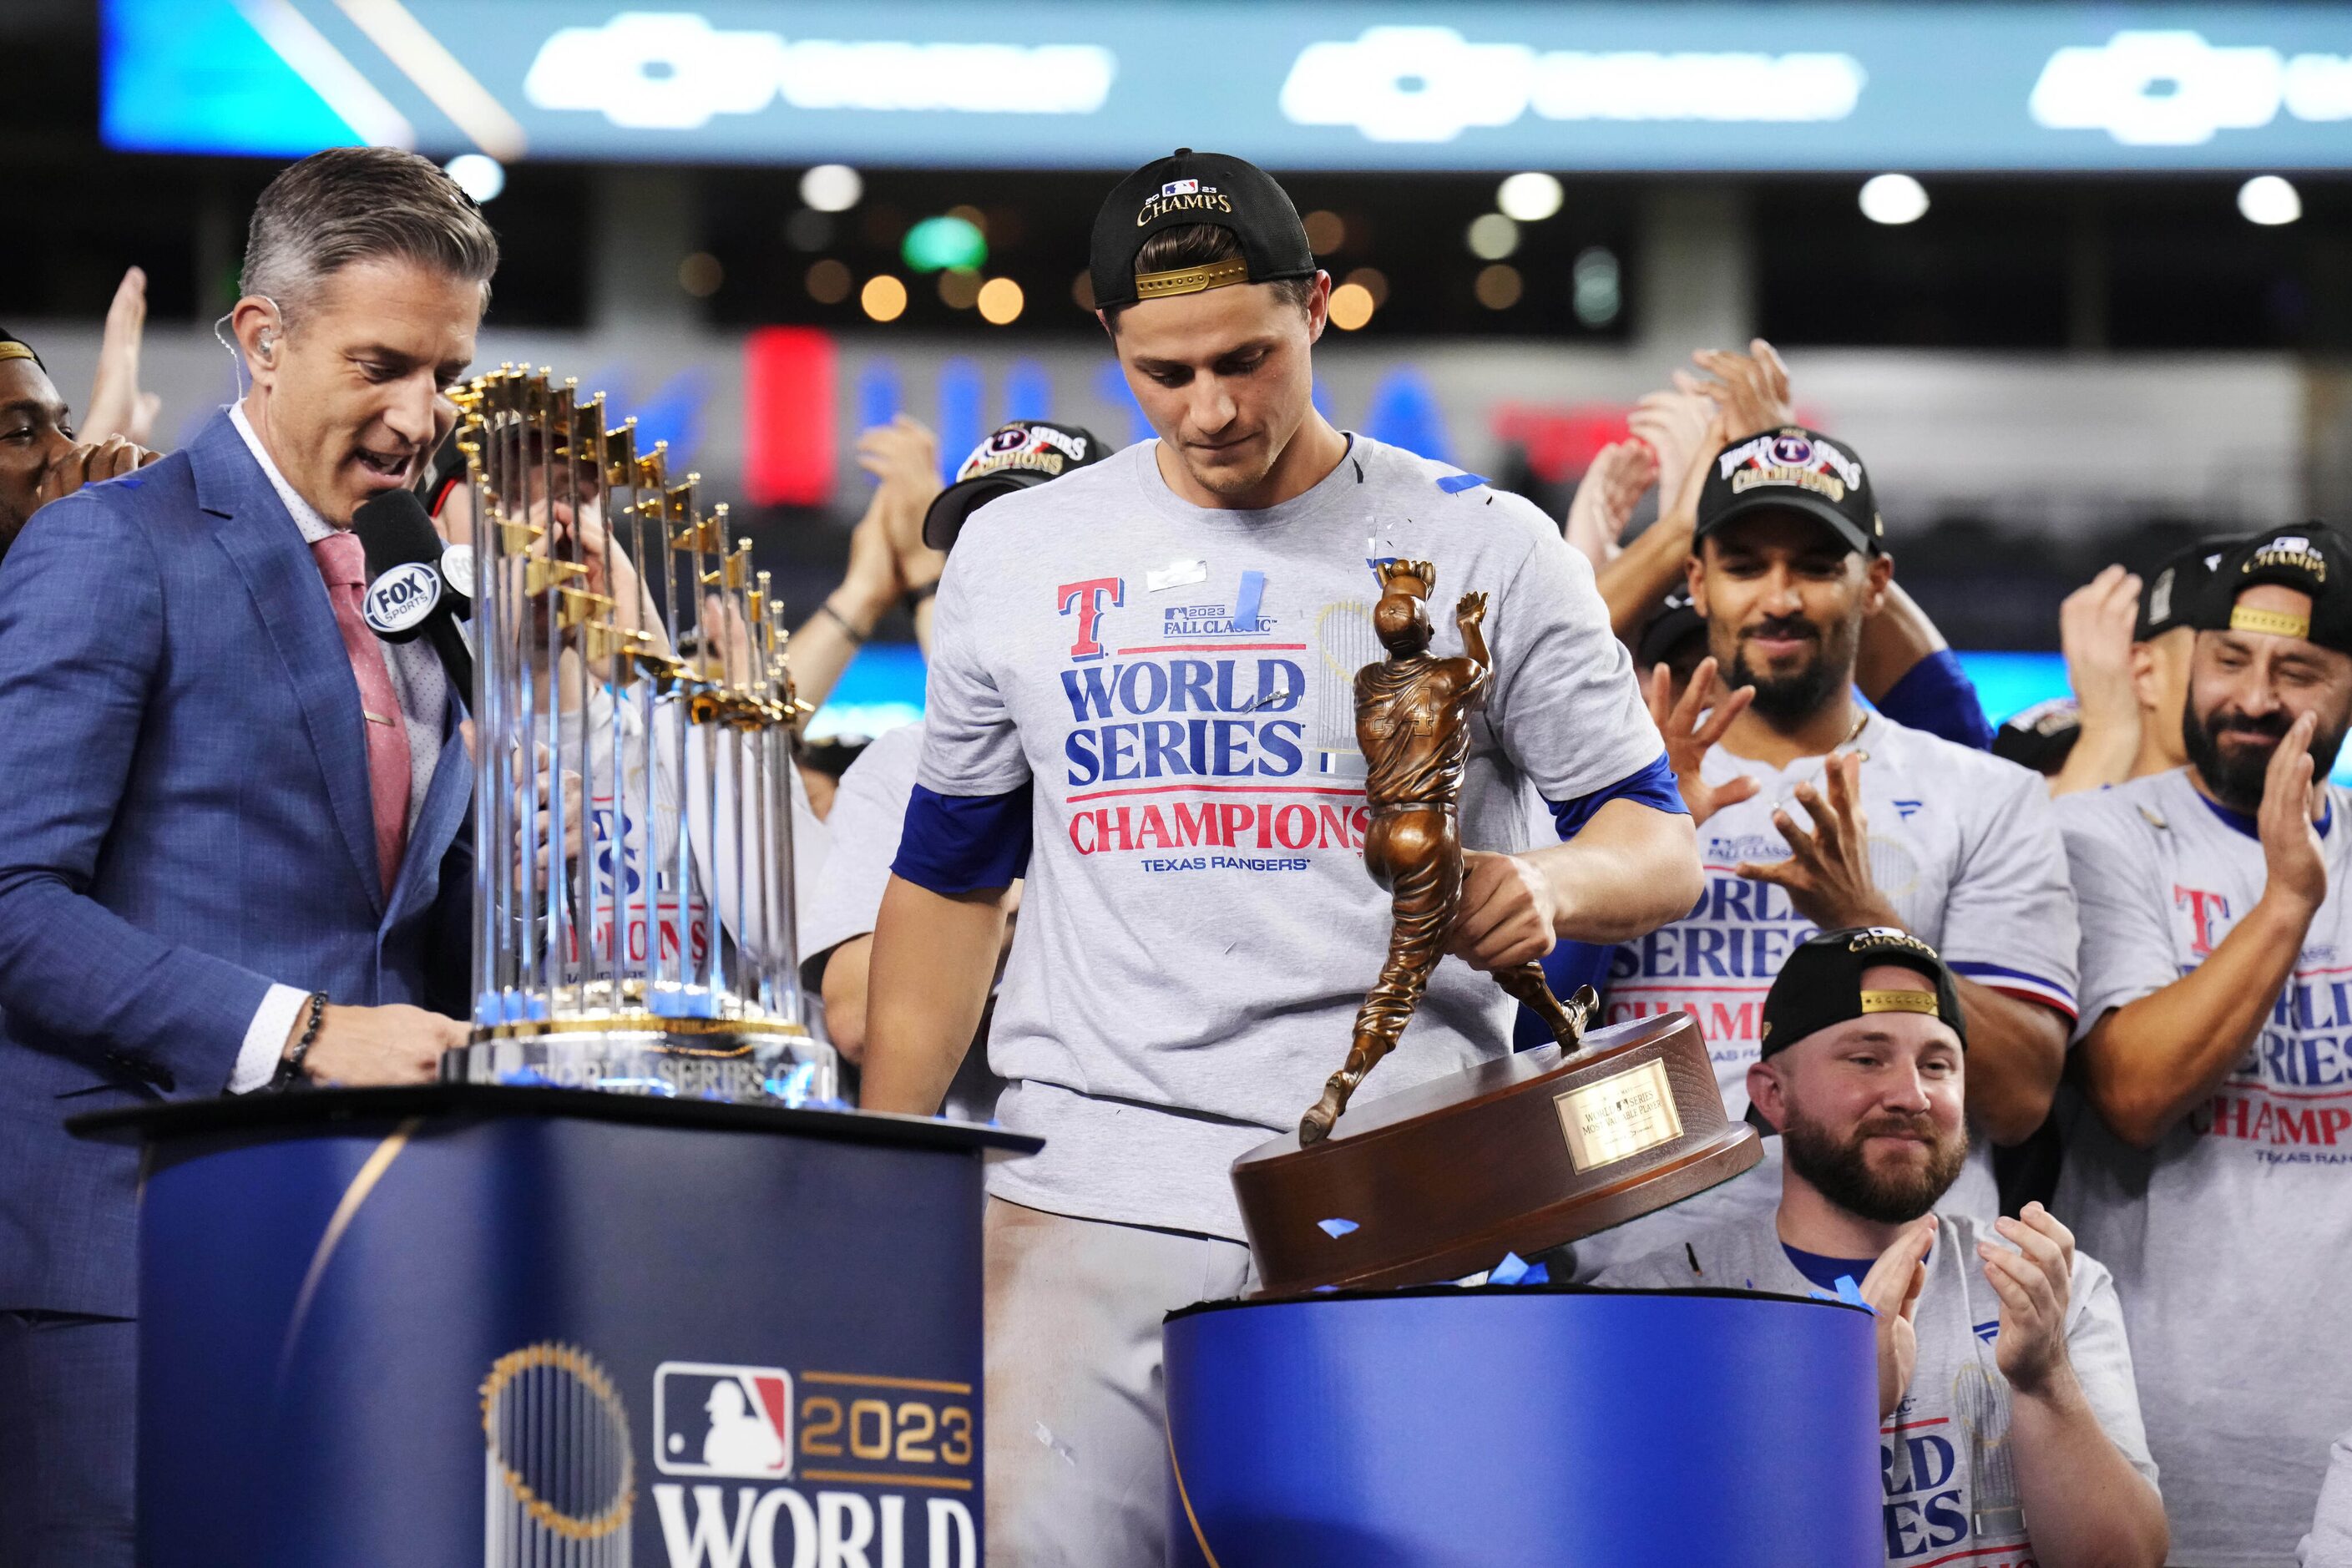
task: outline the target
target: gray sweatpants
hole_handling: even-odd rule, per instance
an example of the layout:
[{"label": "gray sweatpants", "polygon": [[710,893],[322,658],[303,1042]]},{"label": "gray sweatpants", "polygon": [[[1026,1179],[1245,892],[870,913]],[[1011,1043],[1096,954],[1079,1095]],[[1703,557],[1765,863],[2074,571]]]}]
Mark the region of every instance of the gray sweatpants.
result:
[{"label": "gray sweatpants", "polygon": [[1166,1312],[1201,1300],[1234,1298],[1256,1285],[1247,1248],[1223,1238],[1059,1215],[991,1197],[984,1221],[987,1561],[995,1568],[1160,1568],[1166,1560],[1170,1490],[1160,1324]]}]

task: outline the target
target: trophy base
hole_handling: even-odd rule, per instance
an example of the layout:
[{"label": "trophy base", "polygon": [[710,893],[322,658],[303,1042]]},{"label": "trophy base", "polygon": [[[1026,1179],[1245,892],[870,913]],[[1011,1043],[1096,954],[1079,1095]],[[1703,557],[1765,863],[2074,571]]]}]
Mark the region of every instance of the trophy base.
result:
[{"label": "trophy base", "polygon": [[1763,1153],[1756,1131],[1726,1116],[1704,1038],[1687,1013],[1676,1012],[1593,1032],[1566,1056],[1556,1046],[1521,1052],[1351,1107],[1325,1141],[1303,1147],[1295,1132],[1270,1141],[1236,1160],[1231,1174],[1265,1296],[1330,1287],[1381,1287],[1438,1283],[1493,1267],[1508,1251],[1527,1257],[1644,1215],[1749,1170]]},{"label": "trophy base", "polygon": [[610,1092],[817,1109],[838,1105],[838,1058],[833,1047],[801,1030],[784,1033],[772,1025],[739,1034],[721,1029],[677,1034],[658,1027],[575,1026],[530,1035],[510,1026],[443,1056],[443,1081],[589,1089]]}]

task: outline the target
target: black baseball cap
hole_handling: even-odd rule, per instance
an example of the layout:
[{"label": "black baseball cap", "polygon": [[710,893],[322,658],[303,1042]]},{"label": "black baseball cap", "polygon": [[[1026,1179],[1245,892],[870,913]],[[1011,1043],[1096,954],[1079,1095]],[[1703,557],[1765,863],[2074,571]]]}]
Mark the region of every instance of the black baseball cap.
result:
[{"label": "black baseball cap", "polygon": [[2061,772],[2081,735],[2080,708],[2074,698],[2053,698],[2033,705],[2007,719],[1995,731],[1990,750],[1993,755],[2025,767],[2046,777]]},{"label": "black baseball cap", "polygon": [[923,521],[923,540],[929,548],[950,551],[971,512],[990,500],[1100,461],[1110,449],[1086,428],[1038,420],[1013,420],[998,428],[976,447],[958,470],[955,481],[933,499]]},{"label": "black baseball cap", "polygon": [[[1240,158],[1181,148],[1131,173],[1112,190],[1095,217],[1090,251],[1090,275],[1095,305],[1105,309],[1239,283],[1313,278],[1318,269],[1297,212],[1282,186],[1265,172]],[[1146,240],[1161,229],[1196,224],[1211,224],[1233,231],[1244,253],[1243,259],[1139,276],[1136,261]]]},{"label": "black baseball cap", "polygon": [[2143,643],[2177,627],[2190,626],[2201,591],[2222,558],[2244,540],[2244,535],[2231,538],[2199,541],[2175,552],[2145,579],[2132,639]]},{"label": "black baseball cap", "polygon": [[1647,674],[1660,663],[1670,662],[1674,653],[1688,636],[1704,635],[1707,622],[1696,609],[1686,589],[1678,588],[1669,593],[1641,627],[1634,644],[1635,672],[1646,679]]},{"label": "black baseball cap", "polygon": [[[1769,992],[1763,1006],[1760,1055],[1767,1058],[1823,1029],[1877,1012],[1927,1013],[1951,1026],[1965,1050],[1966,1028],[1953,977],[1935,950],[1925,942],[1895,928],[1847,928],[1818,932],[1790,952]],[[1887,963],[1909,968],[1932,984],[1933,996],[1912,991],[1871,991],[1862,985],[1867,970]]]},{"label": "black baseball cap", "polygon": [[1850,549],[1870,555],[1884,550],[1884,527],[1863,464],[1851,448],[1818,432],[1792,425],[1745,437],[1719,450],[1706,470],[1697,505],[1693,543],[1737,519],[1767,509],[1794,510],[1822,520]]},{"label": "black baseball cap", "polygon": [[[2326,524],[2315,521],[2299,527],[2249,536],[2221,557],[2195,600],[2191,623],[2200,631],[2237,630],[2300,637],[2324,647],[2352,655],[2352,546]],[[2242,606],[2236,602],[2243,590],[2262,584],[2280,584],[2308,595],[2312,605],[2307,617]]]}]

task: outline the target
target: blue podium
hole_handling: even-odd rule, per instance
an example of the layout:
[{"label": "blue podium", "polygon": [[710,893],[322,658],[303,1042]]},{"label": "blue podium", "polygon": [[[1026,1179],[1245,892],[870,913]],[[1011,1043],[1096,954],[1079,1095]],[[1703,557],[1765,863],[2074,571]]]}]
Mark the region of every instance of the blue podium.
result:
[{"label": "blue podium", "polygon": [[555,1090],[453,1084],[199,1102],[89,1117],[76,1131],[147,1142],[142,1211],[139,1495],[141,1551],[147,1568],[413,1568],[416,1565],[916,1563],[972,1568],[982,1558],[981,1232],[982,1162],[1035,1150],[1035,1139],[923,1120]]},{"label": "blue podium", "polygon": [[1171,1563],[1189,1568],[1876,1568],[1884,1560],[1874,1325],[1867,1310],[1842,1303],[1730,1291],[1612,1291],[1562,1286],[1358,1291],[1199,1306],[1171,1316],[1164,1331],[1171,1479]]}]

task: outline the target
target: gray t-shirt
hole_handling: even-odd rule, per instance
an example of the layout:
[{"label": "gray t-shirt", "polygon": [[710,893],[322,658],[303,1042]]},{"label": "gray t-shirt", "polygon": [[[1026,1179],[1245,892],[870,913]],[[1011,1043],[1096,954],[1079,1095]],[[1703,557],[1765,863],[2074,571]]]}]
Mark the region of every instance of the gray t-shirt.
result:
[{"label": "gray t-shirt", "polygon": [[[1335,471],[1302,496],[1264,511],[1202,510],[1179,500],[1158,475],[1154,442],[989,504],[966,527],[942,581],[919,781],[927,792],[1004,804],[1029,788],[1033,843],[1020,921],[992,1026],[990,1063],[1011,1085],[998,1110],[1005,1126],[1047,1138],[1042,1154],[991,1168],[991,1192],[1049,1212],[1243,1238],[1227,1169],[1238,1155],[1296,1123],[1348,1052],[1353,1015],[1379,970],[1391,932],[1389,901],[1360,864],[1368,812],[1353,724],[1353,675],[1381,653],[1369,617],[1380,590],[1370,558],[1394,554],[1434,563],[1434,653],[1461,652],[1451,610],[1465,590],[1491,595],[1485,631],[1496,668],[1484,712],[1475,718],[1460,815],[1466,846],[1512,851],[1556,840],[1554,823],[1533,819],[1529,781],[1546,800],[1576,803],[1643,772],[1664,751],[1585,563],[1537,507],[1442,465],[1357,436]],[[1507,1050],[1512,1005],[1489,977],[1445,959],[1400,1047],[1367,1082],[1366,1098],[1388,1094]]]},{"label": "gray t-shirt", "polygon": [[[2193,1110],[2149,1152],[2131,1149],[2087,1112],[2075,1127],[2054,1205],[2115,1272],[2138,1359],[2150,1442],[2167,1475],[2175,1561],[2211,1568],[2284,1563],[2311,1521],[2331,1440],[2352,1423],[2352,1361],[2339,1337],[2352,1293],[2352,792],[2330,785],[2324,847],[2329,887],[2285,988],[2252,1048],[2207,1104]],[[2267,878],[2260,842],[2209,805],[2179,770],[2058,802],[2082,922],[2081,1028],[2196,969],[2261,896]]]},{"label": "gray t-shirt", "polygon": [[[1886,1563],[1921,1568],[1932,1563],[2031,1563],[2030,1522],[2024,1519],[2010,1437],[2011,1391],[1995,1361],[2000,1306],[1975,1252],[1979,1239],[2011,1244],[1965,1217],[1944,1215],[1927,1260],[1927,1278],[1916,1310],[1917,1358],[1910,1385],[1880,1433]],[[2066,1323],[2067,1355],[2093,1414],[2126,1460],[2153,1484],[2158,1480],[2135,1391],[2133,1363],[2115,1285],[2103,1265],[2078,1249],[2072,1272]],[[1824,1293],[1790,1258],[1778,1234],[1775,1213],[1705,1232],[1668,1250],[1605,1271],[1599,1283],[1616,1287],[1749,1289],[1803,1297]],[[1852,1277],[1858,1286],[1870,1260],[1855,1260]]]},{"label": "gray t-shirt", "polygon": [[2338,1438],[2330,1450],[2326,1478],[2310,1530],[2298,1547],[2297,1568],[2352,1568],[2352,1432]]}]

